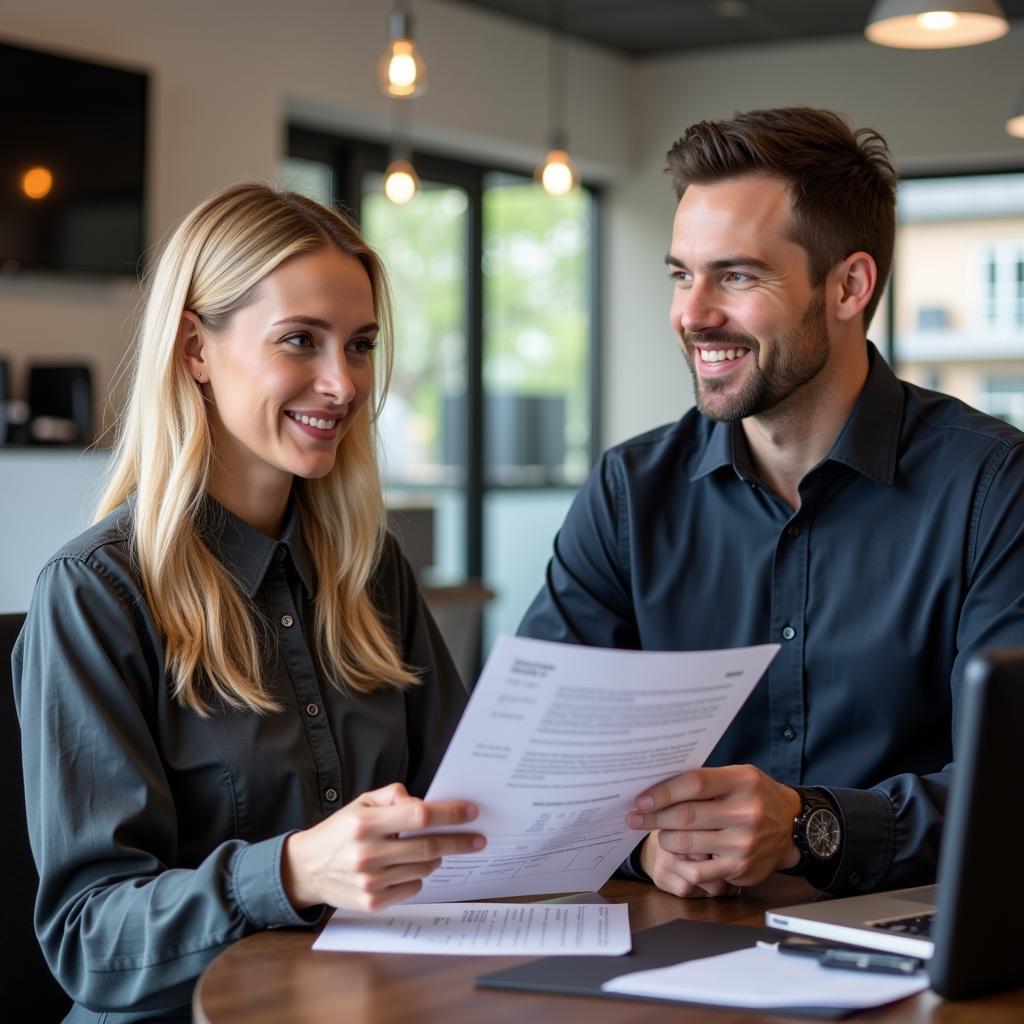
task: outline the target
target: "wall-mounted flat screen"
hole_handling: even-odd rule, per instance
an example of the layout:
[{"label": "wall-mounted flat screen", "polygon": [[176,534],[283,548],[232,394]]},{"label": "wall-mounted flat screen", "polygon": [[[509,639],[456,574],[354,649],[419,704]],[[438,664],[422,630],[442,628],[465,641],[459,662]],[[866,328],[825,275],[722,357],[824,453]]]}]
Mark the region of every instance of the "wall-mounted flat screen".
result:
[{"label": "wall-mounted flat screen", "polygon": [[0,275],[31,271],[62,271],[98,274],[137,274],[144,244],[147,75],[0,43]]}]

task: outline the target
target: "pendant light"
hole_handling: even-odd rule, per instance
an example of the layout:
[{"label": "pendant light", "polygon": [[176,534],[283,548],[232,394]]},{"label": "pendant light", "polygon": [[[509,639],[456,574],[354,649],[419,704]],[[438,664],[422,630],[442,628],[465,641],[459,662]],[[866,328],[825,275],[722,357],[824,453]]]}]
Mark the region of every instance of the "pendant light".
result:
[{"label": "pendant light", "polygon": [[383,184],[383,190],[386,197],[396,205],[404,205],[412,200],[420,189],[420,180],[411,162],[403,151],[397,150],[392,153],[393,158],[386,169]]},{"label": "pendant light", "polygon": [[385,94],[394,98],[409,98],[423,94],[427,87],[427,70],[426,65],[413,39],[412,18],[404,3],[396,2],[389,19],[389,41],[377,64],[378,85]]},{"label": "pendant light", "polygon": [[1024,139],[1024,91],[1020,95],[1013,114],[1006,124],[1006,130],[1012,136]]},{"label": "pendant light", "polygon": [[420,190],[421,184],[412,162],[412,135],[413,103],[396,101],[392,106],[393,117],[392,122],[390,161],[384,173],[383,192],[387,199],[395,205],[404,205],[410,202]]},{"label": "pendant light", "polygon": [[548,150],[543,162],[536,169],[534,179],[551,196],[564,196],[578,186],[580,180],[578,172],[569,155],[566,142],[567,101],[566,88],[567,40],[565,21],[564,0],[556,5],[553,1],[549,7],[551,29],[549,49],[549,135]]},{"label": "pendant light", "polygon": [[979,44],[999,38],[1008,32],[1009,24],[999,0],[918,0],[877,0],[869,17],[865,32],[867,39],[879,45],[899,48],[922,49],[950,48]]}]

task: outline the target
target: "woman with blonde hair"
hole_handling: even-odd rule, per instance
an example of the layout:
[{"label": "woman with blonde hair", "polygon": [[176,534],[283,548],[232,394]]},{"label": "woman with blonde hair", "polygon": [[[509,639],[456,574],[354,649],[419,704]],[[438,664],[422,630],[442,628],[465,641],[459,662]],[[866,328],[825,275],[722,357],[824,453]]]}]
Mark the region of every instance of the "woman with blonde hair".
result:
[{"label": "woman with blonde hair", "polygon": [[411,831],[462,826],[477,814],[466,802],[425,803],[423,796],[466,700],[463,688],[394,539],[387,534],[375,452],[375,422],[390,371],[389,297],[380,262],[345,218],[302,197],[253,184],[229,188],[198,206],[171,235],[149,278],[131,389],[96,522],[43,567],[14,657],[15,695],[21,722],[30,835],[40,877],[36,929],[52,971],[75,1001],[68,1022],[188,1018],[191,989],[201,970],[228,944],[255,930],[317,922],[329,906],[374,909],[411,897],[444,857],[481,848],[484,837],[462,831],[398,838]]}]

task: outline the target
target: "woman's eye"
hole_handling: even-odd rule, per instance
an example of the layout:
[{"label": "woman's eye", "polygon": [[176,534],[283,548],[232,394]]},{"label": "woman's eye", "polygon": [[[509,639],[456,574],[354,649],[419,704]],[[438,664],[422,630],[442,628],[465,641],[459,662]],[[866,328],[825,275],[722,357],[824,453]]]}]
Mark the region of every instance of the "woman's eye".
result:
[{"label": "woman's eye", "polygon": [[283,339],[283,343],[289,347],[300,349],[313,346],[313,338],[307,333],[303,332],[287,336]]},{"label": "woman's eye", "polygon": [[360,355],[368,355],[372,350],[376,348],[376,341],[369,339],[356,339],[350,343],[350,348],[356,353]]}]

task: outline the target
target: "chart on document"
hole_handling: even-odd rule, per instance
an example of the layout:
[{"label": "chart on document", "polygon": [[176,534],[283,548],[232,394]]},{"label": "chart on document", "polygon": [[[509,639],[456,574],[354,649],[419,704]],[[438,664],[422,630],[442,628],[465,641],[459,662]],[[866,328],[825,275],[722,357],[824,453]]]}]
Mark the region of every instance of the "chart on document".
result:
[{"label": "chart on document", "polygon": [[644,835],[627,827],[624,820],[637,795],[654,784],[703,763],[774,657],[779,645],[701,652],[612,651],[519,638],[499,637],[427,795],[427,800],[470,799],[479,805],[480,815],[466,830],[485,833],[489,845],[479,853],[446,858],[412,902],[422,903],[597,890]]}]

